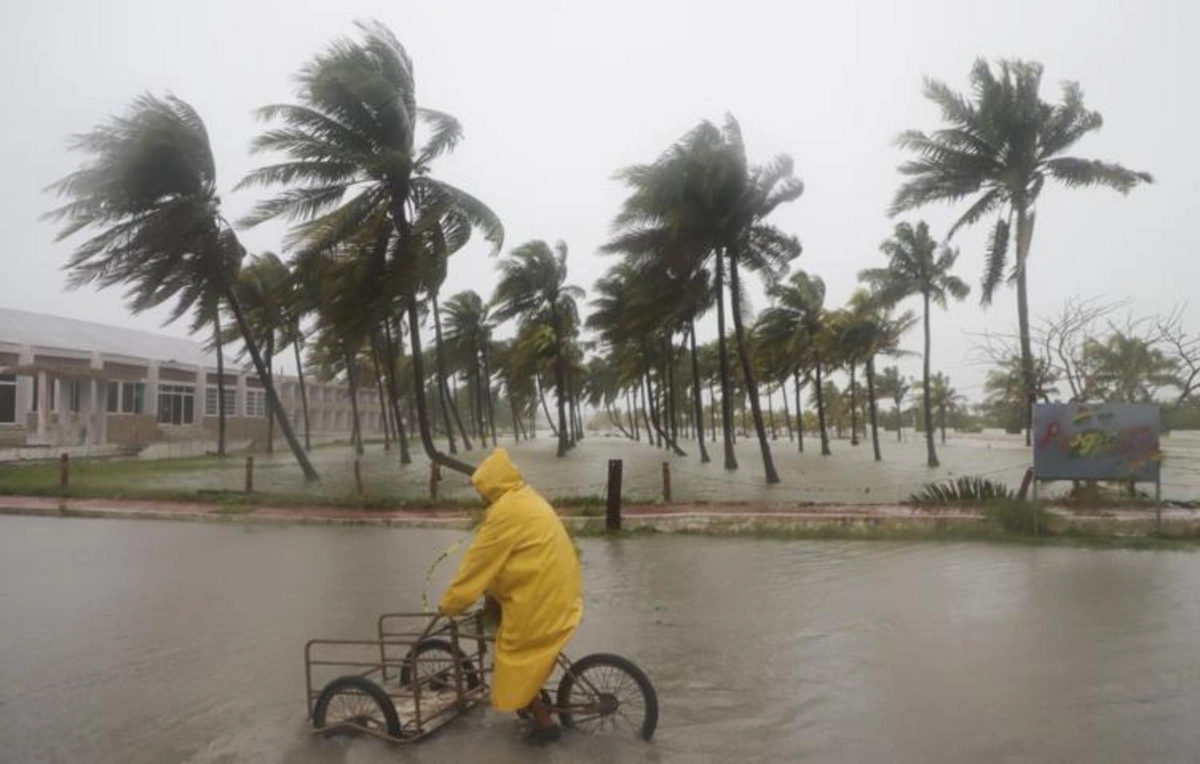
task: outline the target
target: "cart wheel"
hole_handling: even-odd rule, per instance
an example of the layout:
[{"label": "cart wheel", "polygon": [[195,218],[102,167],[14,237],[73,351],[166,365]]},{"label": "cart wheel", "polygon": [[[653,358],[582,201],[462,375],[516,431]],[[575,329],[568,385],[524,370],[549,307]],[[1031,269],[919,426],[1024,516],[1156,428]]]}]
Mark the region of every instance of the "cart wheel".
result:
[{"label": "cart wheel", "polygon": [[334,679],[323,689],[314,706],[312,717],[314,727],[318,729],[341,724],[353,724],[397,738],[402,736],[401,728],[394,704],[381,687],[363,676],[351,675]]},{"label": "cart wheel", "polygon": [[648,742],[656,730],[658,718],[657,694],[649,679],[636,664],[620,656],[609,654],[591,654],[573,663],[562,678],[558,687],[557,706],[571,711],[559,711],[559,717],[564,727],[572,727],[598,734],[631,731]]},{"label": "cart wheel", "polygon": [[460,660],[464,683],[468,689],[476,689],[481,683],[480,677],[472,662],[448,641],[440,639],[433,638],[420,641],[409,653],[401,670],[399,684],[405,688],[412,684],[414,669],[418,679],[435,691],[454,688],[454,662],[456,657]]}]

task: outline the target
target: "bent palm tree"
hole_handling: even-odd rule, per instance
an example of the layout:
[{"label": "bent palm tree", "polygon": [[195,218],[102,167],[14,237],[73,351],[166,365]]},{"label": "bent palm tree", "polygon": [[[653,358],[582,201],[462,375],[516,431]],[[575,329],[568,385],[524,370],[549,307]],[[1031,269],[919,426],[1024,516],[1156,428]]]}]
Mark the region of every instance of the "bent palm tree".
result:
[{"label": "bent palm tree", "polygon": [[939,107],[948,126],[930,134],[912,130],[899,135],[898,144],[919,157],[900,166],[900,173],[910,177],[898,190],[891,207],[892,216],[935,202],[956,203],[974,196],[967,209],[949,231],[948,240],[961,227],[971,225],[994,213],[999,213],[989,239],[981,302],[988,305],[1004,276],[1008,261],[1010,230],[1015,223],[1016,253],[1008,281],[1016,281],[1021,354],[1027,402],[1026,422],[1038,395],[1030,335],[1027,271],[1038,198],[1048,177],[1070,188],[1105,186],[1127,194],[1135,185],[1152,182],[1152,175],[1111,163],[1063,155],[1086,134],[1099,129],[1104,121],[1099,113],[1085,108],[1079,83],[1065,83],[1061,102],[1053,105],[1043,101],[1039,93],[1043,67],[1036,62],[1000,61],[998,76],[982,58],[975,63],[970,76],[973,94],[970,99],[931,79],[925,80],[924,95]]},{"label": "bent palm tree", "polygon": [[128,113],[73,139],[72,148],[91,154],[91,161],[50,187],[70,201],[47,216],[63,223],[58,241],[88,230],[92,237],[78,245],[65,267],[70,271],[68,287],[124,285],[131,309],[136,313],[174,300],[168,321],[177,320],[200,302],[203,310],[211,307],[211,296],[220,295],[232,310],[276,418],[307,480],[314,481],[319,478],[292,431],[233,285],[245,250],[219,212],[215,164],[205,125],[196,111],[181,99],[146,95],[135,99]]},{"label": "bent palm tree", "polygon": [[880,249],[890,258],[887,268],[868,269],[860,272],[859,278],[873,287],[881,304],[894,305],[911,296],[920,295],[923,303],[924,345],[923,383],[928,467],[939,467],[932,431],[932,417],[929,399],[931,364],[930,306],[933,302],[945,309],[949,298],[961,301],[969,294],[970,288],[957,277],[950,273],[959,255],[958,251],[943,245],[938,253],[936,243],[929,234],[928,226],[920,221],[915,229],[907,223],[901,223],[896,226],[893,238],[884,242]]},{"label": "bent palm tree", "polygon": [[[239,186],[286,186],[280,194],[257,205],[245,222],[251,225],[278,218],[299,222],[286,243],[321,252],[368,233],[376,241],[366,254],[368,268],[359,300],[377,322],[389,319],[395,300],[408,315],[415,380],[413,387],[422,444],[431,461],[470,475],[474,467],[437,450],[433,439],[423,381],[425,377],[417,294],[422,248],[417,239],[423,220],[437,220],[451,213],[483,233],[495,252],[503,245],[503,227],[494,213],[475,197],[430,175],[433,161],[455,147],[463,135],[460,123],[451,115],[417,106],[411,59],[394,35],[380,23],[359,23],[362,40],[337,40],[303,67],[298,76],[298,104],[271,105],[258,110],[261,119],[282,121],[283,126],[264,132],[253,144],[254,151],[282,152],[288,160],[252,171]],[[429,129],[428,141],[418,147],[416,139],[419,126]],[[419,210],[422,220],[413,220],[413,209]]]},{"label": "bent palm tree", "polygon": [[576,286],[566,284],[568,248],[564,242],[557,242],[553,251],[543,240],[534,240],[518,247],[500,264],[501,274],[492,299],[493,314],[498,322],[520,317],[527,323],[546,322],[553,332],[554,371],[557,405],[558,456],[563,456],[572,445],[566,414],[567,401],[565,340],[568,321],[578,325],[577,300],[584,296],[583,290]]}]

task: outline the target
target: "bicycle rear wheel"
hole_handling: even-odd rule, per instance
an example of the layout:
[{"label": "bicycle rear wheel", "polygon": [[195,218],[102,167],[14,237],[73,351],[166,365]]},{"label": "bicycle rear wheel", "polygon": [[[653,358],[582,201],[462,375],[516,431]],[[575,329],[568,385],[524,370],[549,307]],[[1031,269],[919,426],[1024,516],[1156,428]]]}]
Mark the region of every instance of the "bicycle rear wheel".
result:
[{"label": "bicycle rear wheel", "polygon": [[562,676],[557,693],[557,706],[563,727],[578,729],[599,735],[631,733],[647,741],[653,737],[658,722],[658,704],[656,691],[645,673],[633,662],[618,655],[598,653],[586,656],[573,664]]}]

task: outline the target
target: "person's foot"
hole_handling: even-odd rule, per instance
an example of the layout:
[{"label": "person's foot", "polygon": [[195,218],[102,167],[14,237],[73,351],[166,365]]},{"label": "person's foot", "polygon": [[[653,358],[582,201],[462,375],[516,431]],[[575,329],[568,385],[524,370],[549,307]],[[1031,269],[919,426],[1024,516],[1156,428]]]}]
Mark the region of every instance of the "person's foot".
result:
[{"label": "person's foot", "polygon": [[560,740],[561,736],[561,728],[555,723],[545,727],[537,726],[532,727],[528,735],[528,739],[533,742],[538,743],[556,742]]}]

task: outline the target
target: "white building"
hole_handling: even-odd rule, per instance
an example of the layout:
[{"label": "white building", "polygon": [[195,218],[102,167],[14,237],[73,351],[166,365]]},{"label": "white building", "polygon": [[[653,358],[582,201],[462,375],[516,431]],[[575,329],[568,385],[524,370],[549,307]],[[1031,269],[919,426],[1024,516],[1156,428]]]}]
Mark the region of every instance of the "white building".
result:
[{"label": "white building", "polygon": [[[218,378],[215,355],[195,341],[43,314],[0,308],[0,446],[144,445],[158,441],[215,441],[218,427]],[[230,442],[249,441],[261,446],[266,436],[266,395],[257,374],[225,360],[227,438]],[[312,436],[323,440],[348,437],[354,426],[348,387],[341,383],[316,383],[306,379]],[[298,380],[294,377],[276,376],[277,391],[299,438],[303,437],[304,423]],[[375,388],[360,390],[358,403],[364,436],[383,432],[380,400]]]}]

